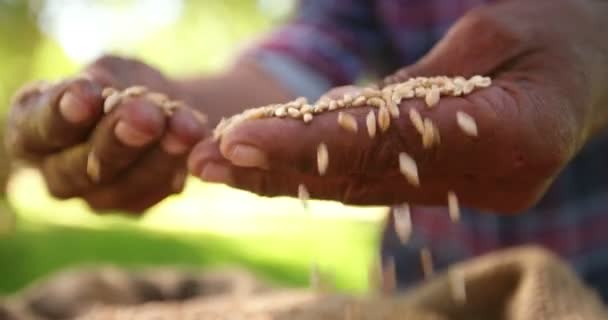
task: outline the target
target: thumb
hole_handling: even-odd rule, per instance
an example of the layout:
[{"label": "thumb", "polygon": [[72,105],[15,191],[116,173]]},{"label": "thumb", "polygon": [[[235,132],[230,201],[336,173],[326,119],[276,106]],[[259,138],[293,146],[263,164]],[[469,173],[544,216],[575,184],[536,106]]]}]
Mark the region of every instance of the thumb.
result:
[{"label": "thumb", "polygon": [[475,8],[455,23],[433,49],[414,64],[403,68],[399,70],[385,79],[385,84],[391,84],[404,81],[412,77],[441,75],[470,77],[477,74],[488,76],[495,78],[500,71],[524,51],[525,33],[521,32],[495,13],[498,6]]}]

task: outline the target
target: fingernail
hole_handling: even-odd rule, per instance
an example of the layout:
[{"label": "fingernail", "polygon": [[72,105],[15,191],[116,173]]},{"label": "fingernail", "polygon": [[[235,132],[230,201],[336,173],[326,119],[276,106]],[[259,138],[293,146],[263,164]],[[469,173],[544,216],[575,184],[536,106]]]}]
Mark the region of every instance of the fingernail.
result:
[{"label": "fingernail", "polygon": [[201,171],[200,178],[205,181],[210,182],[230,184],[232,183],[232,176],[230,168],[226,166],[211,162],[206,164]]},{"label": "fingernail", "polygon": [[128,124],[124,121],[119,121],[114,130],[117,137],[121,142],[128,146],[133,147],[141,147],[149,143],[156,137],[152,134],[146,133],[136,129],[132,126]]},{"label": "fingernail", "polygon": [[84,122],[89,119],[91,115],[90,111],[84,103],[76,96],[70,92],[66,92],[61,98],[59,104],[59,108],[60,112],[64,119],[71,123],[75,124]]},{"label": "fingernail", "polygon": [[163,149],[169,154],[174,155],[180,155],[184,153],[188,150],[189,146],[185,143],[180,140],[176,135],[172,133],[167,133],[161,141],[161,145]]},{"label": "fingernail", "polygon": [[229,154],[229,160],[235,165],[243,167],[255,167],[264,169],[268,168],[268,161],[265,153],[259,149],[251,146],[245,145],[236,145]]}]

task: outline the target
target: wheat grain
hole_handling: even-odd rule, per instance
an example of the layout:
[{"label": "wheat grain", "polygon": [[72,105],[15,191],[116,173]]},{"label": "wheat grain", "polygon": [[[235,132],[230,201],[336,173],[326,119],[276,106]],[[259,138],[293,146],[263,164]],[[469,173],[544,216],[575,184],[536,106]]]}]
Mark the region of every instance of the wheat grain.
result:
[{"label": "wheat grain", "polygon": [[338,108],[338,106],[337,101],[333,100],[329,102],[329,110],[333,110],[332,111]]},{"label": "wheat grain", "polygon": [[457,196],[455,192],[450,190],[447,194],[447,198],[449,215],[453,223],[454,222],[458,222],[460,219],[460,211],[459,204]]},{"label": "wheat grain", "polygon": [[363,106],[367,101],[367,98],[364,96],[360,96],[356,98],[355,98],[352,104],[352,106],[357,107]]},{"label": "wheat grain", "polygon": [[107,98],[113,94],[118,92],[115,88],[109,87],[107,87],[102,90],[102,98],[106,99]]},{"label": "wheat grain", "polygon": [[384,107],[380,107],[378,112],[377,123],[378,121],[378,126],[382,132],[386,132],[389,129],[391,120],[390,119],[390,115],[388,109]]},{"label": "wheat grain", "polygon": [[306,123],[308,123],[312,121],[313,119],[313,115],[310,113],[305,113],[303,116],[303,121]]},{"label": "wheat grain", "polygon": [[104,113],[110,113],[117,106],[122,102],[122,96],[119,92],[115,92],[105,99],[104,104]]},{"label": "wheat grain", "polygon": [[287,114],[287,112],[285,108],[283,107],[279,107],[274,111],[274,115],[277,117],[285,117]]},{"label": "wheat grain", "polygon": [[127,96],[133,96],[131,97],[139,96],[143,94],[147,91],[147,88],[144,86],[133,86],[128,88],[123,91],[123,94]]},{"label": "wheat grain", "polygon": [[366,123],[368,134],[370,138],[374,138],[376,134],[376,119],[375,114],[373,110],[370,110],[366,117]]},{"label": "wheat grain", "polygon": [[101,176],[101,166],[100,162],[98,158],[93,151],[90,151],[87,157],[86,170],[87,174],[91,180],[95,183],[96,183],[100,182]]},{"label": "wheat grain", "polygon": [[384,108],[386,105],[386,103],[382,98],[378,97],[367,98],[367,104],[374,107],[380,108]]},{"label": "wheat grain", "polygon": [[169,100],[169,98],[164,94],[156,92],[149,92],[151,93],[147,93],[146,96],[147,100],[157,105],[161,106],[168,102]]},{"label": "wheat grain", "polygon": [[329,164],[329,157],[328,150],[326,144],[322,142],[318,145],[317,152],[317,163],[318,171],[321,176],[325,175],[326,172]]},{"label": "wheat grain", "polygon": [[301,115],[300,111],[297,109],[292,107],[287,110],[288,115],[293,118],[299,118]]},{"label": "wheat grain", "polygon": [[434,85],[433,85],[431,89],[427,91],[425,98],[426,105],[429,107],[434,107],[439,102],[440,98],[440,92],[438,87]]},{"label": "wheat grain", "polygon": [[405,244],[409,241],[412,231],[412,226],[410,208],[408,204],[404,203],[403,205],[397,206],[393,208],[393,214],[395,231],[401,243],[401,244]]},{"label": "wheat grain", "polygon": [[434,135],[435,131],[436,131],[433,123],[429,118],[425,118],[424,121],[422,139],[423,148],[428,149],[432,147],[435,141],[435,137]]},{"label": "wheat grain", "polygon": [[423,273],[426,279],[428,279],[433,275],[434,271],[434,270],[431,251],[427,248],[425,247],[420,250],[420,256]]},{"label": "wheat grain", "polygon": [[423,120],[421,116],[417,110],[413,108],[410,108],[409,113],[409,117],[412,124],[418,133],[422,135],[424,134],[424,124]]},{"label": "wheat grain", "polygon": [[337,121],[340,126],[344,129],[351,132],[356,133],[358,130],[358,125],[357,121],[354,116],[351,115],[345,112],[339,112],[338,114]]},{"label": "wheat grain", "polygon": [[475,121],[471,116],[464,112],[460,111],[456,112],[457,123],[460,128],[465,134],[469,136],[474,137],[478,136],[478,130],[477,125]]},{"label": "wheat grain", "polygon": [[302,206],[306,209],[308,208],[308,202],[310,198],[310,195],[305,185],[303,184],[299,184],[298,187],[298,197],[301,202]]},{"label": "wheat grain", "polygon": [[473,83],[476,87],[484,88],[489,87],[492,83],[491,78],[487,77],[485,77],[478,75],[474,75],[469,81]]},{"label": "wheat grain", "polygon": [[406,153],[402,151],[399,155],[399,165],[400,171],[405,177],[408,182],[417,188],[420,184],[417,165],[413,158]]}]

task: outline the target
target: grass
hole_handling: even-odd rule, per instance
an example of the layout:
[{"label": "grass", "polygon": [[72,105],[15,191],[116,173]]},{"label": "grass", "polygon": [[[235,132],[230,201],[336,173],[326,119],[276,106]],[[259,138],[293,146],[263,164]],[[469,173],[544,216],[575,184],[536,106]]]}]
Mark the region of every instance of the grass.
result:
[{"label": "grass", "polygon": [[338,291],[357,293],[367,289],[367,267],[377,244],[381,211],[376,208],[363,209],[346,207],[333,203],[313,202],[311,208],[314,218],[304,212],[296,199],[265,199],[246,193],[218,186],[192,181],[182,196],[171,198],[152,210],[142,219],[131,219],[114,215],[104,216],[94,215],[79,201],[56,201],[46,194],[39,177],[30,171],[22,174],[11,184],[10,199],[18,214],[18,222],[15,231],[0,237],[0,294],[9,294],[46,275],[63,268],[86,264],[112,264],[131,268],[174,265],[200,269],[229,265],[243,267],[266,279],[285,286],[305,286],[308,282],[308,270],[315,255],[322,271],[334,274]]}]

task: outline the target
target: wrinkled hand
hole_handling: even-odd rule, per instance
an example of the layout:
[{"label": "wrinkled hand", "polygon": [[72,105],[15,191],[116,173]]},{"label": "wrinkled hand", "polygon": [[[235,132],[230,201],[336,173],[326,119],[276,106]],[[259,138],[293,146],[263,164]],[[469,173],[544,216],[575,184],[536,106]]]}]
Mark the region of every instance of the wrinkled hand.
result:
[{"label": "wrinkled hand", "polygon": [[[449,75],[454,76],[490,75],[494,80],[493,85],[463,97],[444,97],[434,109],[427,109],[421,99],[407,100],[400,104],[401,118],[393,120],[388,131],[370,139],[365,129],[365,117],[370,107],[345,109],[357,118],[360,130],[356,133],[346,131],[336,124],[337,111],[316,115],[312,123],[276,118],[249,121],[231,131],[218,143],[208,140],[196,146],[189,160],[190,169],[205,180],[220,182],[265,195],[296,195],[300,183],[305,184],[314,198],[338,200],[354,204],[392,204],[406,201],[426,205],[445,205],[447,190],[455,190],[463,205],[502,212],[515,212],[532,206],[545,191],[560,171],[588,139],[603,126],[600,105],[606,101],[607,48],[605,38],[607,3],[598,1],[543,0],[539,1],[509,1],[473,10],[456,23],[440,43],[415,65],[404,68],[385,81],[390,82],[415,76]],[[422,147],[420,137],[407,117],[409,108],[414,108],[436,124],[441,134],[441,144],[428,151]],[[409,184],[399,171],[398,154],[405,151],[418,162],[421,186],[417,188]],[[479,137],[469,137],[458,128],[455,113],[462,110],[477,120]],[[328,147],[330,161],[326,176],[320,177],[316,165],[316,148],[322,140]]]},{"label": "wrinkled hand", "polygon": [[[186,177],[185,159],[193,144],[206,136],[204,126],[189,108],[180,108],[167,117],[158,106],[142,97],[126,99],[110,113],[103,115],[102,88],[107,87],[122,89],[135,85],[142,85],[173,97],[177,94],[170,81],[154,69],[138,61],[114,57],[103,57],[84,70],[84,76],[66,80],[56,84],[36,84],[25,87],[15,97],[11,107],[6,137],[9,153],[15,158],[29,162],[40,168],[50,193],[59,198],[81,197],[93,208],[100,210],[121,210],[140,212],[157,203],[169,195],[181,191]],[[98,177],[94,179],[87,174],[87,160],[92,151],[98,162]]]}]

